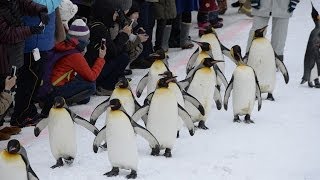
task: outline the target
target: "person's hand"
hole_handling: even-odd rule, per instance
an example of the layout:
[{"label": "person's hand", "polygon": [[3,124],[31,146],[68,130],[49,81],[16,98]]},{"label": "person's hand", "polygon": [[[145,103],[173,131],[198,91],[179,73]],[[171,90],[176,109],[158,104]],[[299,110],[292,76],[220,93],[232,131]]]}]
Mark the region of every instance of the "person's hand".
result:
[{"label": "person's hand", "polygon": [[256,9],[260,9],[260,0],[251,0],[251,7]]},{"label": "person's hand", "polygon": [[123,32],[129,35],[130,35],[132,31],[132,27],[127,25],[122,29]]},{"label": "person's hand", "polygon": [[148,40],[149,36],[146,34],[139,34],[136,36],[138,36],[141,42],[146,42]]},{"label": "person's hand", "polygon": [[106,54],[106,49],[107,49],[105,45],[103,45],[104,47],[104,49],[99,48],[99,58],[105,59],[104,58]]},{"label": "person's hand", "polygon": [[39,15],[39,17],[42,23],[46,25],[47,25],[49,21],[49,17],[47,13],[48,12],[40,12]]},{"label": "person's hand", "polygon": [[5,90],[11,90],[13,86],[14,87],[15,86],[17,77],[15,75],[14,77],[8,76],[7,78],[6,76],[5,85]]},{"label": "person's hand", "polygon": [[288,12],[291,13],[295,10],[296,6],[299,2],[299,0],[290,0],[290,2],[288,6],[290,6],[288,8]]},{"label": "person's hand", "polygon": [[31,26],[30,29],[31,34],[41,34],[43,32],[44,28],[44,26]]}]

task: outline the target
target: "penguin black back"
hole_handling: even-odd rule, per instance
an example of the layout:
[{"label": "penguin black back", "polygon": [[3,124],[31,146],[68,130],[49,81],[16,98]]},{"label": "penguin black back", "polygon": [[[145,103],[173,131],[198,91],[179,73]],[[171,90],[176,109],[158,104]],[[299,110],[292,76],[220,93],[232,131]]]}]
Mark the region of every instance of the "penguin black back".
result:
[{"label": "penguin black back", "polygon": [[9,141],[7,145],[7,152],[9,152],[11,154],[15,154],[19,152],[21,147],[20,142],[18,140],[14,139],[13,139]]}]

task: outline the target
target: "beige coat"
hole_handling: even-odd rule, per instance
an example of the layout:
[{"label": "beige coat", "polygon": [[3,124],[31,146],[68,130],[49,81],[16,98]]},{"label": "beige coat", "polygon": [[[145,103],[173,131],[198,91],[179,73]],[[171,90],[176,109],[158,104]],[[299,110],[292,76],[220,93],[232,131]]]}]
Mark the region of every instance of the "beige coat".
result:
[{"label": "beige coat", "polygon": [[13,100],[12,96],[8,93],[4,92],[1,92],[0,97],[0,115],[3,115],[7,110],[10,106]]}]

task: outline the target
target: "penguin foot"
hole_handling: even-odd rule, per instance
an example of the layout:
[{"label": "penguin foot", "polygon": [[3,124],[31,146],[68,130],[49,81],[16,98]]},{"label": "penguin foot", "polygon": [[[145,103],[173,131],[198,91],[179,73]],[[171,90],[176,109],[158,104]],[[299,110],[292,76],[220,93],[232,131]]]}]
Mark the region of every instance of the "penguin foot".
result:
[{"label": "penguin foot", "polygon": [[274,101],[275,101],[275,100],[272,94],[270,93],[268,93],[267,100]]},{"label": "penguin foot", "polygon": [[108,177],[117,176],[119,173],[119,168],[117,167],[113,167],[111,171],[104,174],[105,175]]},{"label": "penguin foot", "polygon": [[302,84],[303,84],[307,82],[306,80],[302,79],[303,80],[299,83]]},{"label": "penguin foot", "polygon": [[160,150],[160,148],[158,147],[154,148],[152,148],[152,150],[151,155],[154,156],[159,156]]},{"label": "penguin foot", "polygon": [[206,130],[210,129],[206,126],[204,121],[202,119],[198,124],[198,128],[205,130]]},{"label": "penguin foot", "polygon": [[69,157],[65,159],[65,161],[67,165],[71,165],[73,163],[74,159],[73,157]]},{"label": "penguin foot", "polygon": [[250,115],[247,114],[245,117],[245,118],[244,122],[248,124],[253,123],[255,122],[250,119]]},{"label": "penguin foot", "polygon": [[165,151],[164,155],[167,159],[168,158],[172,157],[171,150],[170,148],[166,148]]},{"label": "penguin foot", "polygon": [[135,170],[131,170],[131,173],[125,177],[128,179],[135,179],[137,176],[137,172]]},{"label": "penguin foot", "polygon": [[56,163],[56,164],[50,167],[53,169],[55,169],[55,168],[63,166],[63,162],[62,158],[59,158]]},{"label": "penguin foot", "polygon": [[320,88],[320,82],[318,78],[317,77],[314,81],[315,84],[315,88]]},{"label": "penguin foot", "polygon": [[100,145],[100,149],[101,147],[105,152],[107,149],[107,143],[105,142],[104,144]]},{"label": "penguin foot", "polygon": [[233,123],[234,122],[240,123],[241,121],[238,115],[237,115],[235,116],[234,117]]},{"label": "penguin foot", "polygon": [[308,85],[311,89],[312,88],[316,86],[312,83],[314,82],[308,81]]},{"label": "penguin foot", "polygon": [[177,135],[176,138],[179,138],[179,132],[181,131],[177,131]]}]

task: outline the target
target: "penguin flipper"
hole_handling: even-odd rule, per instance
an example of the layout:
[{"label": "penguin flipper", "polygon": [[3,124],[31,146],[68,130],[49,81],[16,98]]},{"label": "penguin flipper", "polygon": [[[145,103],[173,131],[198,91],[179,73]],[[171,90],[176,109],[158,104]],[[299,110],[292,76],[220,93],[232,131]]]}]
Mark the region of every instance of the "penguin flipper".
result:
[{"label": "penguin flipper", "polygon": [[148,141],[151,148],[159,148],[160,146],[159,142],[158,141],[152,133],[145,128],[138,124],[134,121],[131,118],[131,123],[136,134],[140,135],[142,137]]},{"label": "penguin flipper", "polygon": [[70,109],[66,108],[66,109],[69,113],[73,121],[77,124],[85,128],[91,132],[95,135],[97,135],[99,131],[96,127],[87,121],[87,120],[71,111]]},{"label": "penguin flipper", "polygon": [[214,63],[213,67],[216,73],[217,77],[218,78],[219,78],[226,88],[228,86],[228,82],[226,78],[216,63],[215,65]]},{"label": "penguin flipper", "polygon": [[22,145],[20,148],[20,151],[18,152],[21,156],[26,166],[27,178],[29,180],[39,180],[39,179],[33,170],[30,165],[30,163],[28,159],[27,153],[24,147]]},{"label": "penguin flipper", "polygon": [[49,118],[45,118],[43,119],[35,126],[34,130],[34,134],[37,138],[38,137],[42,130],[45,129],[49,122]]},{"label": "penguin flipper", "polygon": [[183,89],[182,93],[184,100],[188,101],[189,102],[196,107],[203,116],[205,115],[205,111],[203,106],[196,98],[185,91]]},{"label": "penguin flipper", "polygon": [[236,64],[236,62],[232,56],[230,50],[231,49],[229,49],[222,44],[220,43],[221,50],[223,54],[229,58],[230,60]]},{"label": "penguin flipper", "polygon": [[233,88],[233,84],[234,76],[232,76],[232,77],[225,92],[224,99],[224,109],[227,110],[228,106],[228,102],[231,92]]},{"label": "penguin flipper", "polygon": [[39,180],[39,179],[31,167],[30,165],[29,168],[27,170],[27,174],[28,180]]},{"label": "penguin flipper", "polygon": [[94,140],[93,145],[93,149],[94,153],[97,153],[99,147],[103,141],[106,141],[106,126],[104,126],[98,133]]},{"label": "penguin flipper", "polygon": [[148,82],[148,74],[150,73],[147,73],[139,82],[137,86],[136,92],[136,96],[139,98],[141,95]]},{"label": "penguin flipper", "polygon": [[262,103],[261,91],[260,88],[259,84],[258,79],[254,70],[253,70],[255,75],[256,87],[256,96],[258,100],[258,111],[260,111]]},{"label": "penguin flipper", "polygon": [[220,110],[221,110],[222,106],[222,100],[220,91],[218,87],[217,88],[217,84],[215,87],[214,94],[214,100],[216,104],[217,109]]},{"label": "penguin flipper", "polygon": [[177,84],[180,88],[181,89],[186,90],[189,85],[190,85],[191,81],[192,78],[190,78],[192,77],[188,78],[178,82]]},{"label": "penguin flipper", "polygon": [[101,103],[95,108],[90,117],[90,123],[93,125],[95,125],[96,122],[99,117],[102,113],[106,111],[109,104],[110,96],[109,98]]},{"label": "penguin flipper", "polygon": [[148,113],[150,105],[148,104],[146,104],[142,107],[132,115],[132,120],[136,122],[144,115]]},{"label": "penguin flipper", "polygon": [[177,103],[178,107],[178,113],[179,115],[186,125],[188,129],[191,136],[193,136],[195,131],[195,128],[192,120],[191,117],[185,109]]},{"label": "penguin flipper", "polygon": [[186,69],[186,73],[188,74],[192,68],[197,59],[198,55],[199,57],[200,51],[200,49],[199,46],[191,56],[187,64]]},{"label": "penguin flipper", "polygon": [[284,63],[276,56],[276,67],[279,68],[280,72],[282,73],[286,84],[288,84],[289,80],[289,75],[286,67]]},{"label": "penguin flipper", "polygon": [[146,98],[145,97],[144,104],[150,104],[152,98],[154,94],[154,92],[150,93]]}]

